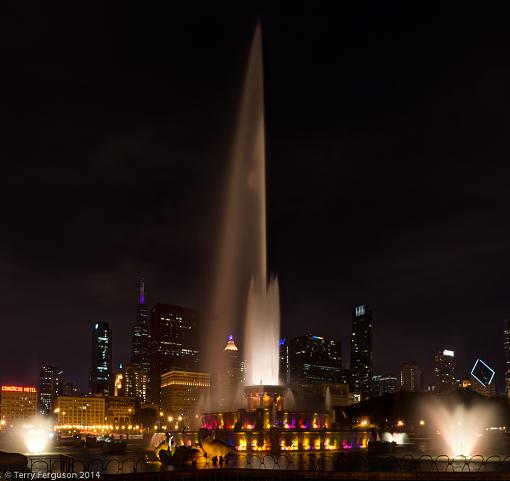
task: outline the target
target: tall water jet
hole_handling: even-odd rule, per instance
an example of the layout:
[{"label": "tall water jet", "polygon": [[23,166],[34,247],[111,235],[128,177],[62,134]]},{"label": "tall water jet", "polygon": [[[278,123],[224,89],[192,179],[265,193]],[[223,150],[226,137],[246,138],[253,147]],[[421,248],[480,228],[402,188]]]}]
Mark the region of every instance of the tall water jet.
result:
[{"label": "tall water jet", "polygon": [[225,331],[233,329],[239,316],[245,315],[244,348],[248,365],[248,384],[278,385],[278,371],[279,359],[278,348],[280,323],[278,286],[275,278],[267,280],[266,225],[265,153],[263,71],[261,29],[257,24],[252,42],[243,90],[239,116],[232,154],[219,263],[210,315],[210,319],[215,328],[216,335],[224,336],[231,333]]}]

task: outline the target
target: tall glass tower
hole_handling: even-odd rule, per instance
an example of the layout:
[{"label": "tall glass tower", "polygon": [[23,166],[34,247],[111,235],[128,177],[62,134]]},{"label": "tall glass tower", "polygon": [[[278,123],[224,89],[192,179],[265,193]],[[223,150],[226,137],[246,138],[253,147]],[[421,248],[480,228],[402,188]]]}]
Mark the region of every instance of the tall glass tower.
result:
[{"label": "tall glass tower", "polygon": [[112,377],[112,332],[109,326],[108,322],[99,322],[94,325],[92,335],[92,358],[89,384],[89,390],[91,394],[100,394],[109,395],[111,394],[113,382]]},{"label": "tall glass tower", "polygon": [[372,392],[373,362],[372,335],[373,328],[372,313],[368,305],[359,305],[354,307],[352,314],[351,356],[351,365],[352,387],[354,394],[361,394],[361,398],[369,397]]},{"label": "tall glass tower", "polygon": [[132,340],[132,346],[131,363],[139,370],[148,375],[150,367],[150,350],[151,346],[150,335],[150,321],[148,308],[145,299],[145,292],[144,279],[143,276],[140,280],[137,312],[136,321],[133,329]]},{"label": "tall glass tower", "polygon": [[52,405],[57,396],[63,395],[63,371],[56,367],[45,364],[40,367],[39,396],[39,409],[41,414],[48,415],[52,413]]}]

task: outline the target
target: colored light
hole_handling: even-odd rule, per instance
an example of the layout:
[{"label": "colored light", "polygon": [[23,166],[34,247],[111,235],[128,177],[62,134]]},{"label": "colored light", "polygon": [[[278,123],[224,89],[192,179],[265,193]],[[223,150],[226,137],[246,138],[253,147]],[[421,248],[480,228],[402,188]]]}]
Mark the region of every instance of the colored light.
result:
[{"label": "colored light", "polygon": [[[471,374],[477,381],[485,387],[488,387],[491,383],[494,377],[495,373],[495,371],[491,368],[483,361],[481,359],[477,359],[472,369]],[[490,372],[490,378],[488,382],[486,383],[479,379],[474,373],[477,367],[478,363],[480,363],[487,368]]]}]

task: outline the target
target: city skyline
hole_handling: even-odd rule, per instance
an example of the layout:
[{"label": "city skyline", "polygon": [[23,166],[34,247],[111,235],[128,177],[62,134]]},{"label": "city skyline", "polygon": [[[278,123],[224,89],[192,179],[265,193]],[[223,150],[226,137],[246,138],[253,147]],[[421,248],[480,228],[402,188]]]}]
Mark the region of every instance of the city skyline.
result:
[{"label": "city skyline", "polygon": [[[336,382],[347,383],[356,392],[365,397],[379,396],[376,386],[380,379],[384,380],[389,376],[396,381],[399,387],[397,390],[408,390],[402,378],[402,369],[406,366],[415,366],[419,371],[420,380],[418,389],[410,390],[424,391],[435,389],[441,391],[444,380],[438,380],[438,373],[442,368],[438,366],[438,359],[454,360],[458,362],[458,358],[453,350],[441,348],[433,354],[433,366],[430,372],[423,372],[421,366],[417,364],[411,359],[400,359],[397,354],[394,359],[397,367],[391,371],[383,371],[370,367],[365,374],[360,374],[359,368],[352,368],[357,363],[362,366],[366,362],[373,363],[371,356],[374,344],[373,333],[368,334],[368,340],[360,342],[367,354],[358,359],[356,354],[353,359],[352,344],[360,341],[359,337],[367,336],[365,328],[373,329],[372,308],[366,304],[355,305],[351,310],[352,320],[352,328],[349,340],[332,339],[318,336],[311,331],[292,337],[283,336],[280,341],[280,374],[289,372],[289,379],[287,383],[281,375],[280,382],[295,387],[300,384],[295,376],[313,376],[313,374],[307,374],[307,369],[315,369],[313,362],[317,363],[319,370],[325,370],[319,377],[323,376],[322,382],[335,382],[333,378],[337,378]],[[165,336],[173,336],[172,344],[181,338],[179,332],[182,328],[180,324],[184,318],[185,325],[190,322],[189,327],[194,326],[191,332],[195,333],[190,338],[188,333],[188,338],[186,342],[191,344],[183,344],[178,350],[182,354],[177,354],[177,350],[167,354],[175,361],[166,362],[170,367],[164,368],[161,373],[181,367],[191,371],[199,369],[206,372],[213,373],[217,370],[217,366],[208,366],[206,362],[198,361],[201,355],[199,351],[188,350],[193,345],[193,349],[198,349],[198,345],[204,342],[197,328],[198,324],[195,318],[199,318],[200,312],[188,307],[163,303],[152,304],[146,301],[145,286],[145,278],[140,276],[138,284],[138,301],[135,319],[131,328],[136,332],[140,325],[140,321],[156,326],[168,316],[165,322],[172,321],[164,328]],[[45,392],[41,383],[46,382],[46,375],[42,372],[48,369],[59,373],[58,388],[52,387],[47,389],[55,389],[64,391],[65,386],[74,385],[75,393],[79,391],[86,395],[93,395],[96,388],[92,387],[96,381],[91,377],[93,370],[86,367],[92,360],[92,364],[97,363],[98,355],[105,363],[108,373],[106,383],[100,391],[107,396],[107,389],[113,396],[114,388],[114,381],[116,373],[122,373],[125,379],[121,384],[135,382],[133,373],[127,374],[126,367],[139,373],[149,374],[150,370],[146,371],[137,363],[132,364],[133,352],[139,350],[140,343],[139,336],[132,336],[127,351],[131,353],[131,362],[123,360],[117,364],[111,360],[116,350],[112,342],[113,332],[109,327],[109,323],[104,321],[92,324],[93,342],[92,355],[90,359],[85,359],[81,369],[88,369],[88,377],[84,389],[79,385],[73,384],[76,378],[81,379],[75,373],[70,375],[59,368],[43,363],[38,368],[38,373],[34,373],[24,384],[41,384],[40,393]],[[452,364],[450,373],[445,375],[450,377],[450,386],[456,389],[465,387],[465,383],[473,377],[472,366],[465,373]],[[327,356],[320,361],[321,357],[317,357],[315,361],[311,361],[312,357],[317,355],[313,342],[333,347],[333,351],[327,350]],[[298,347],[302,342],[304,346],[311,342],[309,349],[294,349],[287,352],[291,360],[284,361],[281,350],[283,345],[288,346],[295,342]],[[507,390],[507,384],[498,379],[497,385],[492,384],[494,395],[503,395]],[[147,357],[156,356],[155,345],[159,345],[160,341],[151,344],[150,328],[144,335],[149,337]],[[107,343],[98,350],[97,332],[99,326],[101,332],[107,332],[107,338],[98,337]],[[507,320],[504,324],[505,328],[501,330],[501,340],[504,345],[505,355],[507,351]],[[234,343],[234,337],[231,333],[226,339],[217,338],[213,343],[220,345],[226,340],[227,344]],[[144,387],[147,391],[147,401],[151,398],[151,393],[154,389],[147,379],[144,383]],[[311,356],[309,365],[301,365],[303,361],[297,361],[298,357],[303,355]],[[496,370],[502,378],[505,374],[506,362],[501,366],[496,366]],[[4,376],[0,373],[0,383],[9,384],[8,380],[13,376]],[[191,361],[180,361],[178,356],[183,354],[195,360]],[[331,369],[338,370],[338,374],[332,377],[326,372]],[[293,353],[298,351],[302,353],[292,360]],[[481,359],[474,359],[473,362],[487,364]],[[365,319],[366,324],[359,324],[358,318]],[[292,375],[288,370],[290,365],[296,374]],[[130,391],[134,394],[134,386],[129,386]],[[469,364],[470,360],[463,360],[462,364]],[[241,349],[239,363],[244,354]],[[345,350],[351,351],[349,356],[345,355]],[[149,364],[156,367],[157,363],[153,361]],[[121,346],[121,351],[125,351],[127,346]],[[64,359],[58,365],[65,365]],[[122,395],[129,395],[123,389]],[[188,315],[191,315],[193,320],[189,321]],[[364,379],[360,384],[357,378]],[[102,350],[106,351],[102,354],[97,354]],[[343,361],[350,357],[350,362]],[[153,393],[152,399],[157,399]],[[176,319],[179,324],[174,324]],[[155,376],[158,380],[160,375]],[[183,341],[178,341],[176,345]]]},{"label": "city skyline", "polygon": [[[143,9],[124,13],[139,28],[131,30],[106,8],[107,23],[86,24],[75,6],[47,18],[48,34],[38,30],[30,17],[4,27],[10,51],[5,63],[3,118],[6,135],[0,151],[6,162],[4,198],[7,230],[1,242],[3,312],[2,337],[9,340],[0,353],[1,376],[6,384],[34,384],[41,363],[66,367],[65,377],[86,387],[92,324],[107,321],[114,334],[114,364],[130,361],[130,341],[136,314],[136,282],[142,274],[148,279],[150,304],[171,303],[205,311],[208,300],[222,189],[248,44],[256,18],[260,16],[264,33],[266,113],[269,271],[278,272],[281,287],[283,335],[290,337],[311,333],[341,340],[343,359],[348,359],[352,306],[365,302],[374,309],[374,373],[397,373],[402,362],[416,361],[430,384],[435,352],[448,347],[455,351],[456,371],[463,376],[479,357],[495,368],[499,392],[504,373],[503,319],[510,316],[506,287],[510,263],[505,243],[507,230],[505,107],[509,99],[505,90],[510,64],[502,53],[510,42],[503,20],[482,12],[471,12],[478,31],[460,25],[453,36],[449,27],[455,12],[401,22],[406,13],[374,10],[366,14],[351,6],[339,16],[295,7],[291,23],[279,9],[194,13],[169,9],[161,17]],[[409,332],[409,343],[402,343],[401,332]]]}]

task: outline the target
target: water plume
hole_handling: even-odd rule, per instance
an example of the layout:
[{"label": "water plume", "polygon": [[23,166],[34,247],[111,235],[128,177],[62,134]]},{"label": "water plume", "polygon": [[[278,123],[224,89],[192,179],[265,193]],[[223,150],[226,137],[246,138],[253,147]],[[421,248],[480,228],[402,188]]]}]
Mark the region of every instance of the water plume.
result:
[{"label": "water plume", "polygon": [[54,436],[54,432],[51,427],[49,419],[42,416],[34,416],[24,422],[26,423],[17,427],[17,434],[22,440],[28,453],[33,454],[41,454],[45,451]]},{"label": "water plume", "polygon": [[[279,344],[279,332],[280,328],[278,286],[276,279],[267,280],[265,143],[262,44],[260,25],[257,25],[251,46],[231,158],[230,174],[228,182],[222,238],[209,321],[214,328],[214,338],[222,339],[233,330],[241,315],[245,317],[244,347],[248,364],[248,384],[278,384]],[[210,358],[215,359],[217,354],[213,353]]]},{"label": "water plume", "polygon": [[467,406],[461,402],[447,403],[443,400],[435,400],[427,405],[428,415],[438,433],[443,439],[449,450],[449,454],[453,456],[471,456],[476,454],[475,450],[483,448],[479,442],[486,427],[489,426],[493,419],[495,414],[487,404],[482,402]]}]

